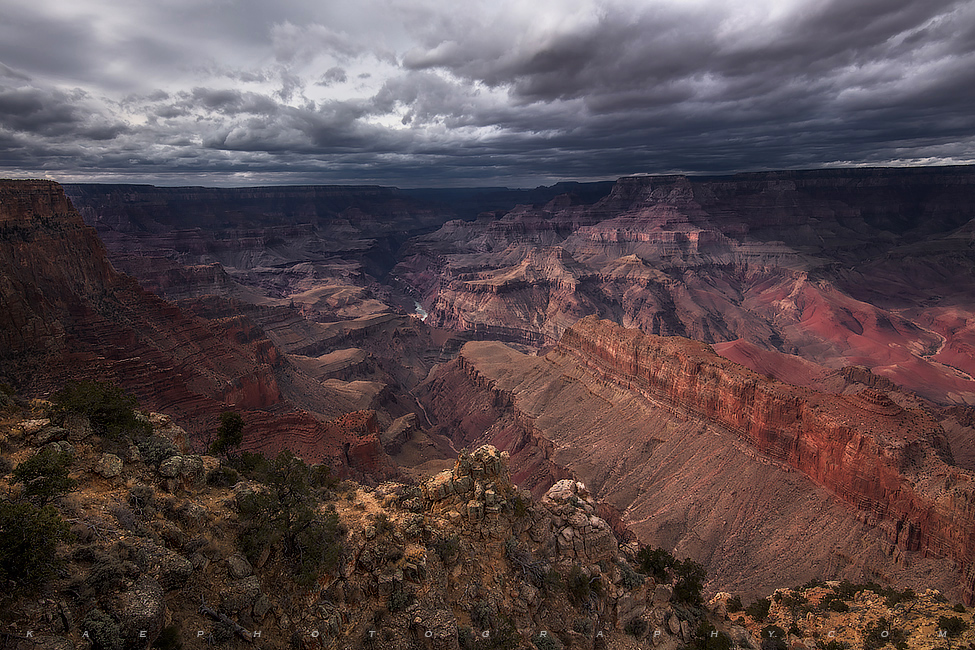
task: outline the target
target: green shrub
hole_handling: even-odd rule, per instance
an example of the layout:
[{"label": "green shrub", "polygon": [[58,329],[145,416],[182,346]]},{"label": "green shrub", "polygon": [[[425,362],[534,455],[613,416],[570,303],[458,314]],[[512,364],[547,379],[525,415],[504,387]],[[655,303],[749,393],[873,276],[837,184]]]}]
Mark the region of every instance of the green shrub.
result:
[{"label": "green shrub", "polygon": [[137,567],[131,563],[124,564],[117,558],[103,556],[93,565],[85,581],[96,593],[101,594],[108,593],[116,590],[124,584],[128,574],[137,573]]},{"label": "green shrub", "polygon": [[743,607],[740,595],[735,595],[727,600],[727,613],[735,613],[743,611]]},{"label": "green shrub", "polygon": [[586,636],[591,636],[594,630],[594,625],[592,620],[587,618],[579,618],[574,621],[572,625],[573,631]]},{"label": "green shrub", "polygon": [[649,626],[646,620],[640,617],[634,617],[625,623],[624,628],[624,632],[629,635],[634,637],[639,638],[646,634]]},{"label": "green shrub", "polygon": [[262,454],[244,451],[228,460],[228,465],[250,480],[265,481],[268,473],[271,471],[271,463]]},{"label": "green shrub", "polygon": [[515,495],[512,501],[513,507],[513,511],[516,517],[521,518],[527,515],[530,509],[531,501],[522,497],[520,493]]},{"label": "green shrub", "polygon": [[434,539],[431,543],[431,547],[437,554],[445,565],[451,565],[454,559],[458,556],[460,549],[460,538],[456,533],[449,536],[440,536]]},{"label": "green shrub", "polygon": [[82,622],[81,629],[87,632],[95,650],[122,650],[124,646],[120,627],[114,619],[100,609],[95,608],[88,613]]},{"label": "green shrub", "polygon": [[503,620],[501,624],[494,629],[490,630],[490,635],[486,640],[482,637],[477,646],[479,649],[490,650],[516,650],[523,647],[522,637],[517,631],[513,623],[508,620]]},{"label": "green shrub", "polygon": [[155,513],[155,493],[151,486],[144,484],[136,484],[130,490],[128,498],[128,502],[132,509],[144,519],[150,519]]},{"label": "green shrub", "polygon": [[547,594],[551,594],[561,590],[564,586],[564,581],[562,575],[554,567],[550,567],[545,573],[542,584],[540,588]]},{"label": "green shrub", "polygon": [[653,548],[649,546],[645,546],[640,549],[637,555],[637,560],[639,564],[639,571],[645,574],[653,576],[658,583],[666,582],[668,578],[667,569],[674,567],[677,561],[670,553],[661,548]]},{"label": "green shrub", "polygon": [[828,593],[820,600],[820,607],[826,610],[843,613],[850,611],[850,607],[838,593]]},{"label": "green shrub", "polygon": [[577,606],[588,603],[593,592],[592,583],[590,579],[583,571],[579,564],[573,566],[566,577],[566,586],[571,602]]},{"label": "green shrub", "polygon": [[771,602],[768,598],[762,598],[755,601],[744,609],[745,613],[756,621],[761,622],[765,620],[770,612]]},{"label": "green shrub", "polygon": [[111,383],[101,382],[82,381],[68,383],[63,389],[52,395],[51,400],[55,407],[52,416],[56,423],[63,424],[66,417],[71,414],[79,414],[87,417],[95,434],[115,439],[148,435],[151,431],[151,426],[148,422],[138,418],[136,412],[138,405],[136,399]]},{"label": "green shrub", "polygon": [[331,467],[323,464],[314,465],[309,468],[309,484],[314,488],[326,490],[334,490],[340,484],[340,479],[332,475]]},{"label": "green shrub", "polygon": [[240,475],[236,470],[224,465],[222,465],[213,469],[207,474],[206,481],[209,486],[216,487],[231,487],[240,481]]},{"label": "green shrub", "polygon": [[907,646],[906,642],[907,634],[902,630],[892,627],[885,617],[867,625],[864,631],[862,641],[864,650],[875,650],[887,644],[891,644],[900,650],[906,650]]},{"label": "green shrub", "polygon": [[911,601],[916,599],[916,594],[912,589],[908,588],[900,592],[894,589],[889,588],[884,590],[881,595],[885,596],[885,605],[889,608],[894,606],[902,602]]},{"label": "green shrub", "polygon": [[49,446],[17,466],[12,473],[13,483],[24,483],[24,495],[29,496],[34,496],[38,498],[42,506],[57,497],[74,489],[77,485],[75,481],[69,477],[69,470],[72,460],[69,454]]},{"label": "green shrub", "polygon": [[312,584],[322,569],[333,570],[341,555],[345,532],[335,511],[319,513],[308,482],[310,470],[306,464],[288,451],[282,451],[270,466],[265,477],[266,490],[253,492],[242,497],[239,502],[241,521],[240,546],[251,561],[256,561],[266,548],[280,548],[284,555],[292,560],[296,573],[295,581],[302,585]]},{"label": "green shrub", "polygon": [[618,565],[621,573],[622,581],[622,585],[627,589],[632,590],[641,586],[644,582],[644,576],[634,570],[625,562],[621,562]]},{"label": "green shrub", "polygon": [[220,423],[217,434],[217,438],[210,446],[211,453],[222,455],[231,453],[231,451],[239,449],[243,441],[243,433],[244,423],[242,418],[238,413],[230,411],[224,411],[220,417]]},{"label": "green shrub", "polygon": [[702,598],[703,584],[706,577],[706,571],[704,567],[690,559],[676,562],[674,566],[675,579],[674,586],[674,596],[677,601],[693,605],[699,605],[703,602]]},{"label": "green shrub", "polygon": [[967,610],[964,604],[960,603],[956,603],[952,608],[953,611],[959,613],[966,613]]},{"label": "green shrub", "polygon": [[968,629],[968,623],[959,617],[951,616],[953,617],[939,616],[938,621],[938,629],[946,632],[949,637],[953,638],[961,635],[961,633]]},{"label": "green shrub", "polygon": [[388,611],[392,612],[396,612],[404,610],[412,604],[415,600],[415,594],[411,588],[401,587],[391,592],[389,596],[387,607]]},{"label": "green shrub", "polygon": [[155,435],[138,439],[137,446],[144,462],[148,465],[158,467],[162,462],[171,457],[179,454],[179,449],[171,441],[164,437]]},{"label": "green shrub", "polygon": [[10,580],[15,582],[18,589],[33,590],[44,584],[60,566],[56,556],[57,545],[71,538],[67,525],[52,506],[37,507],[29,503],[18,503],[0,502],[0,581]]},{"label": "green shrub", "polygon": [[471,608],[470,615],[471,621],[475,628],[482,630],[486,630],[491,629],[494,617],[492,604],[486,600],[481,600],[474,603]]}]

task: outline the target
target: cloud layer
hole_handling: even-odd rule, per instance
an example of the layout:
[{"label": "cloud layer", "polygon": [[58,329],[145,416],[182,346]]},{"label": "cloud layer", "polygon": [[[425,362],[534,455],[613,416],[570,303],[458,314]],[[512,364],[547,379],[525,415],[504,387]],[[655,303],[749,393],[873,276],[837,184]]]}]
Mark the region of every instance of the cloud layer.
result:
[{"label": "cloud layer", "polygon": [[868,164],[935,164],[975,162],[975,5],[967,0],[753,0],[742,4],[707,0],[549,0],[463,3],[434,0],[360,0],[355,3],[323,3],[316,0],[171,0],[145,4],[108,0],[0,1],[0,175],[178,184],[377,183],[403,186],[534,185],[558,180],[608,178],[640,172],[722,173],[746,170]]}]

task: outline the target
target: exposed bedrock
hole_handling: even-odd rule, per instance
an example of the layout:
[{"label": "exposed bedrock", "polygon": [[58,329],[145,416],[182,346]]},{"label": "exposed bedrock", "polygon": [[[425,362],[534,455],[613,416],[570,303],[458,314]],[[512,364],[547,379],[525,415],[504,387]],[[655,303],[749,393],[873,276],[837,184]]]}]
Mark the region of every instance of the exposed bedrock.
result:
[{"label": "exposed bedrock", "polygon": [[[838,396],[782,384],[715,355],[707,345],[685,339],[656,337],[587,317],[566,332],[557,348],[544,357],[524,356],[499,343],[468,343],[457,360],[439,370],[425,387],[425,400],[446,430],[453,428],[464,443],[486,440],[512,453],[512,471],[539,492],[560,472],[568,472],[588,484],[600,500],[624,513],[622,518],[643,542],[666,546],[707,564],[715,584],[752,593],[823,577],[876,578],[918,588],[934,585],[972,601],[972,584],[964,584],[975,538],[975,492],[970,472],[952,466],[943,430],[927,412],[899,406],[878,390],[866,390],[855,396]],[[470,400],[471,409],[457,409],[458,400]]]}]

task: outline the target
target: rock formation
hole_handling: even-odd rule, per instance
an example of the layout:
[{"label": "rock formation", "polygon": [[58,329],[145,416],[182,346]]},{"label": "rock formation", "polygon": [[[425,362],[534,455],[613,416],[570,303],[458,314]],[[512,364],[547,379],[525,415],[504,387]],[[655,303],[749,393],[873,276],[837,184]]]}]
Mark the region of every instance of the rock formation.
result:
[{"label": "rock formation", "polygon": [[[840,396],[786,385],[716,356],[707,345],[685,339],[656,337],[587,317],[568,330],[559,345],[545,357],[528,357],[497,343],[468,343],[457,360],[439,370],[423,390],[429,408],[459,445],[490,441],[511,453],[515,475],[550,477],[567,472],[590,485],[598,499],[614,507],[642,541],[677,549],[706,564],[719,583],[747,591],[835,576],[857,579],[877,574],[919,588],[932,579],[971,599],[971,587],[952,565],[971,566],[973,486],[970,472],[953,467],[943,431],[933,417],[916,406],[901,407],[881,391],[866,389],[856,395]],[[534,485],[543,491],[555,481],[551,477]]]},{"label": "rock formation", "polygon": [[[115,271],[93,229],[85,225],[58,184],[46,181],[5,181],[0,184],[0,357],[2,378],[24,390],[42,391],[60,388],[66,381],[87,378],[114,380],[153,407],[167,410],[184,426],[198,447],[213,433],[218,415],[227,408],[242,411],[249,426],[245,448],[282,448],[293,436],[315,444],[306,450],[310,461],[326,460],[363,476],[374,470],[376,479],[393,474],[394,469],[374,436],[372,451],[355,456],[345,455],[343,447],[365,444],[362,434],[334,423],[325,426],[283,397],[279,377],[289,386],[302,378],[255,323],[242,315],[224,313],[220,319],[202,320],[142,289],[136,281]],[[323,401],[336,393],[319,384],[308,392]]]},{"label": "rock formation", "polygon": [[507,340],[539,348],[556,343],[565,329],[591,313],[652,334],[685,336],[709,343],[743,341],[763,350],[797,355],[831,369],[861,364],[933,401],[975,404],[973,341],[975,275],[973,167],[954,168],[833,170],[747,174],[724,177],[641,176],[620,179],[608,195],[591,206],[557,199],[545,205],[522,206],[496,218],[447,223],[438,231],[411,241],[394,271],[399,280],[417,289],[432,325],[466,331],[479,338]]}]

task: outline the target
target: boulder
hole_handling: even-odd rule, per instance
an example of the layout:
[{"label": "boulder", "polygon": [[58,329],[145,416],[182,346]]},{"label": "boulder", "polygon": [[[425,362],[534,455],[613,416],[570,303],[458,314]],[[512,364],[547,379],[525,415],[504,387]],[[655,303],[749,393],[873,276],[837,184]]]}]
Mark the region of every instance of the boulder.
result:
[{"label": "boulder", "polygon": [[167,488],[172,491],[180,487],[184,489],[198,489],[204,485],[206,473],[204,463],[200,456],[192,455],[176,455],[168,458],[161,463],[158,470],[160,475],[167,479]]},{"label": "boulder", "polygon": [[68,440],[75,442],[87,439],[93,433],[89,419],[86,416],[78,414],[68,414],[65,418],[63,425],[68,432]]},{"label": "boulder", "polygon": [[104,453],[101,457],[97,464],[95,471],[104,478],[115,478],[121,474],[123,467],[123,462],[118,456],[108,453]]},{"label": "boulder", "polygon": [[148,648],[158,635],[165,623],[166,607],[163,588],[156,580],[144,577],[131,588],[111,599],[111,603],[108,611],[119,623],[125,647],[140,650]]},{"label": "boulder", "polygon": [[229,615],[245,612],[263,595],[260,579],[253,575],[246,578],[233,581],[220,592],[221,600],[220,610]]},{"label": "boulder", "polygon": [[655,589],[653,597],[653,603],[656,605],[669,603],[673,596],[673,590],[670,585],[658,584]]},{"label": "boulder", "polygon": [[50,442],[66,440],[68,437],[68,431],[64,428],[53,426],[46,426],[37,432],[34,439],[34,444],[38,446],[42,446]]},{"label": "boulder", "polygon": [[252,574],[253,570],[250,564],[244,556],[239,553],[235,553],[227,559],[228,566],[231,576],[236,579],[246,578]]},{"label": "boulder", "polygon": [[174,552],[170,552],[161,560],[157,569],[158,579],[160,585],[166,591],[170,591],[182,588],[184,586],[194,570],[194,566],[191,561]]}]

